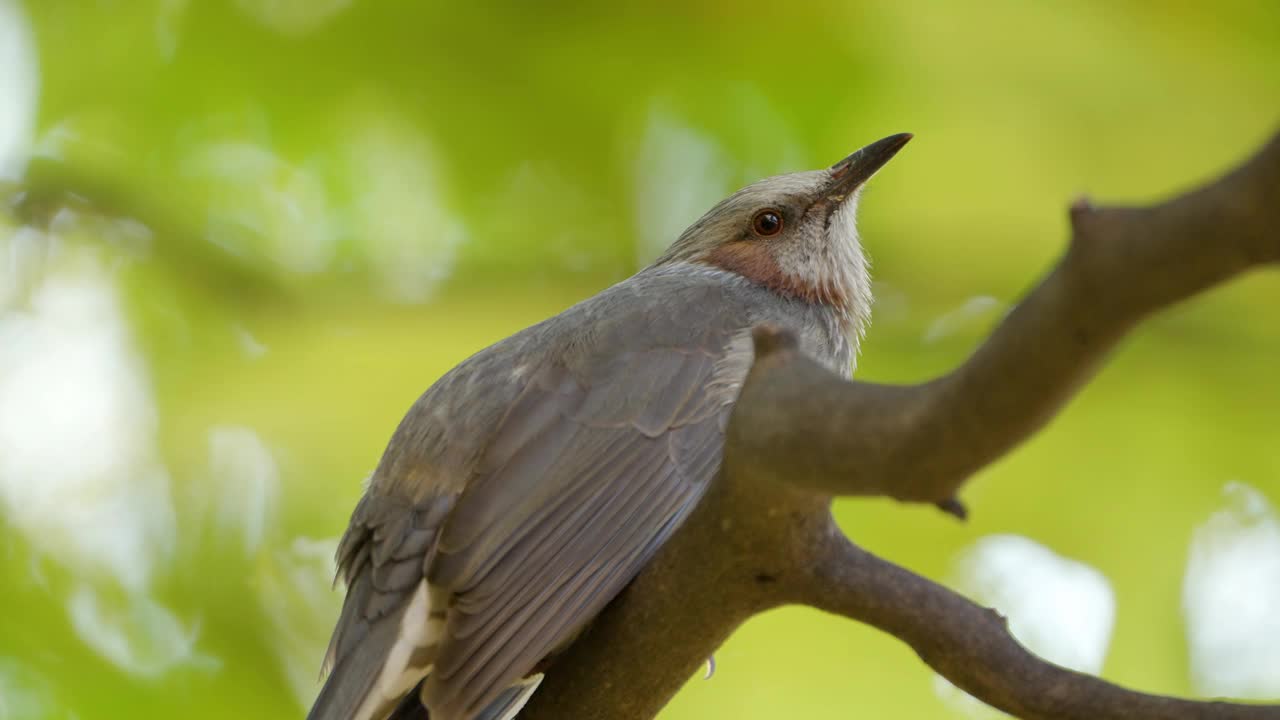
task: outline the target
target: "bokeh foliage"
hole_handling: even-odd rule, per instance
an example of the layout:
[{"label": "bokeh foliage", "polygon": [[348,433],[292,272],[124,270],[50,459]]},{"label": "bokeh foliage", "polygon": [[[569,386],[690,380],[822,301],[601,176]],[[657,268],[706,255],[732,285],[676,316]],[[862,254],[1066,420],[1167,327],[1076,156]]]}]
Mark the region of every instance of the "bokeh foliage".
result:
[{"label": "bokeh foliage", "polygon": [[[281,657],[306,651],[331,608],[294,581],[296,539],[336,536],[402,412],[433,379],[473,351],[628,275],[717,197],[762,174],[827,165],[863,143],[904,129],[918,136],[865,193],[861,223],[882,298],[858,373],[876,380],[918,380],[955,364],[1003,309],[1063,249],[1066,202],[1083,189],[1104,200],[1149,202],[1221,170],[1275,129],[1280,88],[1280,4],[1273,2],[874,2],[719,0],[619,4],[341,0],[27,0],[40,78],[34,154],[5,228],[48,225],[67,206],[77,219],[65,242],[106,258],[157,403],[159,453],[171,479],[178,540],[149,591],[194,627],[199,658],[148,677],[124,671],[82,643],[64,606],[78,573],[37,557],[32,539],[8,523],[0,566],[5,588],[0,658],[55,717],[280,717],[302,712]],[[1047,432],[978,478],[967,496],[974,518],[962,527],[933,511],[874,501],[841,503],[841,522],[866,547],[943,580],[958,549],[986,533],[1017,532],[1100,569],[1114,586],[1118,611],[1105,677],[1157,692],[1192,691],[1180,600],[1190,534],[1220,502],[1223,483],[1239,479],[1280,500],[1277,279],[1258,275],[1156,319],[1118,352],[1112,364]],[[950,712],[934,695],[931,676],[905,648],[873,631],[806,611],[786,609],[752,621],[720,654],[714,680],[692,682],[663,717],[938,717]],[[251,427],[278,464],[279,494],[262,543],[249,553],[209,526],[210,427]],[[135,242],[110,242],[99,218],[131,218],[149,229]],[[288,617],[317,619],[287,631]]]}]

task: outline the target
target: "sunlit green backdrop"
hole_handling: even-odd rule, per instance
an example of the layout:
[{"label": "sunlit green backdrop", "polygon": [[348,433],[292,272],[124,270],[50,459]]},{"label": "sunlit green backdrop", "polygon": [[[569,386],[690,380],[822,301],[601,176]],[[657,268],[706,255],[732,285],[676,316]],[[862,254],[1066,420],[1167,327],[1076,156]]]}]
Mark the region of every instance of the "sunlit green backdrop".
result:
[{"label": "sunlit green backdrop", "polygon": [[[874,182],[862,201],[861,229],[874,262],[878,300],[860,377],[900,381],[929,377],[958,361],[1060,251],[1066,236],[1065,205],[1083,190],[1104,201],[1151,201],[1214,174],[1255,146],[1280,123],[1280,4],[1273,1],[440,3],[377,0],[0,0],[4,20],[26,29],[34,85],[31,158],[8,186],[0,220],[0,718],[298,718],[311,694],[340,591],[329,592],[331,544],[408,405],[446,369],[479,348],[617,281],[649,260],[710,203],[741,184],[771,173],[823,166],[892,132],[914,131],[916,139]],[[1157,692],[1192,694],[1212,687],[1196,683],[1183,610],[1184,577],[1195,530],[1230,502],[1223,488],[1233,481],[1280,502],[1280,281],[1258,274],[1153,320],[1042,436],[980,475],[964,495],[973,512],[967,525],[928,510],[873,500],[841,503],[838,516],[851,535],[872,550],[944,582],[957,580],[957,555],[981,536],[1019,534],[1094,568],[1111,583],[1116,619],[1102,673],[1111,680]],[[933,676],[905,646],[858,624],[785,609],[751,621],[719,654],[711,681],[693,680],[663,718],[947,718],[967,711],[939,697]],[[20,355],[29,324],[73,315],[44,355]],[[139,519],[122,532],[142,540],[118,553],[92,535],[97,522]],[[96,413],[98,391],[134,380],[129,411]],[[108,367],[70,361],[77,341],[102,334]],[[42,422],[45,455],[2,438],[24,438],[23,422]],[[86,452],[114,453],[117,436],[133,438],[125,460],[84,460]],[[65,300],[50,287],[91,287],[87,300]],[[1255,501],[1250,519],[1274,529],[1275,514]],[[44,474],[44,457],[60,458],[62,485]]]}]

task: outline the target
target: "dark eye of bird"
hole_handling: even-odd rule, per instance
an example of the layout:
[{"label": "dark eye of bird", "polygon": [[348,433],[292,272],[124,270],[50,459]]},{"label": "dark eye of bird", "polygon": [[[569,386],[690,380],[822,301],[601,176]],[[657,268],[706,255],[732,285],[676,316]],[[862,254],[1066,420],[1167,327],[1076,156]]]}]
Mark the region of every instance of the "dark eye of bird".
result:
[{"label": "dark eye of bird", "polygon": [[775,235],[781,231],[783,226],[783,221],[781,216],[776,210],[764,210],[757,213],[754,217],[752,223],[752,229],[757,235],[764,236],[770,236]]}]

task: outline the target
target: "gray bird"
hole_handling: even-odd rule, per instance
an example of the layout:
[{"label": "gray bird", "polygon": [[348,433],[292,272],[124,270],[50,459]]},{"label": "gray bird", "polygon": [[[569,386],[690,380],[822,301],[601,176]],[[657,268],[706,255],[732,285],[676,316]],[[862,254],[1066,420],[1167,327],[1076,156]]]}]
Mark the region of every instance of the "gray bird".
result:
[{"label": "gray bird", "polygon": [[855,226],[856,203],[863,184],[912,138],[901,133],[873,143],[825,170],[787,174],[758,181],[717,204],[685,231],[656,262],[615,286],[481,351],[448,372],[417,400],[395,431],[338,547],[339,575],[349,589],[324,663],[330,672],[308,720],[381,720],[392,716],[455,720],[511,720],[538,687],[549,659],[572,640],[634,577],[695,506],[719,467],[727,419],[752,360],[751,327],[765,321],[794,329],[802,350],[834,371],[848,374],[871,304],[868,267]]}]

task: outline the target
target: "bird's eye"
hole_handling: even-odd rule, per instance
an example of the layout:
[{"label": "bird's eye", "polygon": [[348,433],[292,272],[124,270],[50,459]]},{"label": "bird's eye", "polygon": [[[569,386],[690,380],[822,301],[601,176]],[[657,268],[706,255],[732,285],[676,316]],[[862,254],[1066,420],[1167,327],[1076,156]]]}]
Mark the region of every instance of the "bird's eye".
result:
[{"label": "bird's eye", "polygon": [[783,222],[782,217],[776,210],[761,210],[753,217],[752,224],[752,228],[755,233],[760,236],[772,236],[777,234],[783,229]]}]

